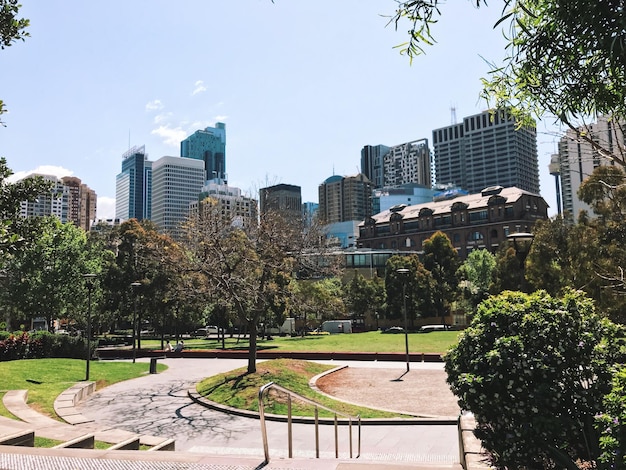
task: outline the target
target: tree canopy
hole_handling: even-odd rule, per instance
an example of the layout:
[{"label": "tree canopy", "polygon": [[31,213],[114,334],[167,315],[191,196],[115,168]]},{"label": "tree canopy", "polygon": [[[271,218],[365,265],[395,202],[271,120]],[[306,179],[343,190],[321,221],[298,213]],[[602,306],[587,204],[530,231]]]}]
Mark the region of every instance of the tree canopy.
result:
[{"label": "tree canopy", "polygon": [[[16,41],[25,39],[30,34],[25,30],[29,25],[28,19],[18,17],[21,4],[17,4],[17,0],[0,0],[0,50],[10,46]],[[0,99],[0,115],[6,112],[3,101]]]}]

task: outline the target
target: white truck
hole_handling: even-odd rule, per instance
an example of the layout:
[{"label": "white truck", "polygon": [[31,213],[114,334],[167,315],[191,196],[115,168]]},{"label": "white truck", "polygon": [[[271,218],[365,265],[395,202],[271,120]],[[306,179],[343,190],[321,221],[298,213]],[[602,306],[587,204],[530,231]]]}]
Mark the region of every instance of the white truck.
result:
[{"label": "white truck", "polygon": [[322,323],[322,331],[328,332],[332,334],[333,333],[352,333],[352,324],[350,320],[329,320]]},{"label": "white truck", "polygon": [[286,318],[284,322],[281,326],[277,327],[270,327],[266,330],[268,334],[281,335],[295,335],[296,333],[295,318]]}]

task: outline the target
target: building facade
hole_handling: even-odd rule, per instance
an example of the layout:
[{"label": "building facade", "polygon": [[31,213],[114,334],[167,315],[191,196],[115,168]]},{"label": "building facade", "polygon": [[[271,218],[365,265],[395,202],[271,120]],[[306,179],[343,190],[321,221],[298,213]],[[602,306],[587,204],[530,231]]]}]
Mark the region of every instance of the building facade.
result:
[{"label": "building facade", "polygon": [[337,175],[332,176],[326,179],[318,188],[319,202],[318,217],[323,224],[331,224],[339,222],[345,222],[357,220],[361,221],[372,215],[372,198],[373,184],[363,173],[357,175],[344,177]]},{"label": "building facade", "polygon": [[276,211],[282,215],[286,220],[301,223],[303,215],[302,210],[302,199],[300,186],[285,184],[279,184],[269,187],[261,188],[259,194],[260,212],[262,216],[269,212]]},{"label": "building facade", "polygon": [[219,122],[213,127],[208,127],[202,130],[199,130],[181,142],[181,149],[180,156],[184,158],[196,159],[204,162],[204,168],[206,173],[205,180],[218,179],[227,181],[226,166],[226,139],[225,124]]},{"label": "building facade", "polygon": [[49,193],[41,194],[33,201],[22,201],[20,204],[20,216],[24,218],[54,216],[64,223],[68,222],[68,213],[69,187],[65,185],[59,178],[53,175],[31,174],[24,178],[25,179],[40,177],[46,181],[51,183],[52,187]]},{"label": "building facade", "polygon": [[197,200],[205,181],[204,162],[200,160],[178,157],[164,156],[154,162],[152,166],[152,220],[162,232],[166,233],[175,238],[179,237],[181,230],[181,225],[189,214],[190,203]]},{"label": "building facade", "polygon": [[145,146],[133,147],[122,155],[122,171],[116,177],[116,211],[115,218],[123,221],[133,218],[138,220],[151,219],[152,169],[152,162],[148,161],[148,156],[145,151]]},{"label": "building facade", "polygon": [[384,171],[384,158],[391,148],[384,145],[375,145],[377,146],[366,145],[361,151],[361,172],[371,181],[375,188],[381,188],[385,186]]},{"label": "building facade", "polygon": [[540,192],[539,179],[536,129],[528,127],[518,128],[518,122],[508,112],[500,110],[494,112],[488,111],[464,118],[462,123],[433,130],[434,167],[436,183],[444,185],[450,184],[461,188],[471,193],[478,193],[484,188],[492,186],[515,187],[537,194]]},{"label": "building facade", "polygon": [[96,219],[97,209],[97,196],[94,190],[82,182],[78,177],[66,176],[61,179],[62,183],[68,188],[68,221],[72,223],[88,232]]},{"label": "building facade", "polygon": [[406,251],[422,251],[423,242],[439,231],[446,233],[463,261],[472,250],[485,249],[494,252],[510,234],[522,232],[531,232],[536,221],[548,218],[546,201],[539,195],[513,187],[490,187],[478,193],[409,206],[396,206],[366,219],[359,226],[358,248]]},{"label": "building facade", "polygon": [[427,139],[420,139],[391,147],[387,153],[383,158],[384,172],[384,187],[391,187],[414,183],[427,187],[432,187],[431,174],[431,157]]},{"label": "building facade", "polygon": [[31,174],[25,178],[39,176],[53,185],[50,193],[40,194],[35,201],[22,201],[20,205],[20,217],[35,217],[54,216],[64,223],[72,223],[88,232],[96,218],[97,198],[95,191],[91,189],[78,178],[69,176],[59,178],[53,175],[45,175]]},{"label": "building facade", "polygon": [[242,195],[240,188],[228,186],[226,182],[222,180],[217,179],[207,181],[203,187],[197,200],[190,203],[189,209],[192,214],[199,214],[210,210],[217,211],[228,225],[242,229],[256,224],[258,220],[258,205],[255,199]]},{"label": "building facade", "polygon": [[[592,174],[595,168],[602,165],[614,165],[610,157],[611,153],[619,154],[623,151],[625,143],[624,133],[621,127],[605,117],[599,117],[597,122],[580,128],[576,131],[569,129],[559,142],[558,149],[558,168],[554,168],[554,174],[560,175],[561,181],[561,199],[563,207],[563,213],[571,220],[576,222],[581,209],[591,213],[591,208],[577,197],[577,193],[583,181]],[[580,137],[583,132],[592,138],[600,147],[606,151],[604,155],[589,142]]]}]

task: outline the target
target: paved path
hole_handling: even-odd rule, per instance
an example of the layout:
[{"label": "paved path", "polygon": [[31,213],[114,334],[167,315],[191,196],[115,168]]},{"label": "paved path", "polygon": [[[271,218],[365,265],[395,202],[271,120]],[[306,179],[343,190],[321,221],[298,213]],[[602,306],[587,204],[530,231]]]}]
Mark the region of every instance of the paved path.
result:
[{"label": "paved path", "polygon": [[[186,391],[204,377],[246,366],[246,360],[230,359],[194,359],[172,358],[162,361],[170,368],[162,373],[149,375],[113,385],[97,392],[78,406],[79,411],[103,427],[114,427],[136,433],[175,438],[177,450],[219,455],[231,455],[263,457],[262,442],[259,420],[239,417],[212,410],[190,401]],[[397,425],[362,426],[362,461],[391,461],[442,465],[449,468],[459,461],[457,427],[449,425]],[[313,425],[294,425],[294,453],[296,457],[309,458],[314,456],[314,444]],[[268,422],[270,455],[277,458],[286,455],[286,423]],[[334,457],[334,436],[332,426],[322,426],[320,433],[320,457]],[[339,366],[397,369],[401,376],[405,363],[338,361],[329,363]],[[340,457],[348,457],[347,429],[340,429]],[[443,364],[425,363],[411,363],[412,371],[421,368],[442,369]],[[385,396],[380,402],[393,402],[393,396]],[[411,386],[407,379],[406,386]]]}]

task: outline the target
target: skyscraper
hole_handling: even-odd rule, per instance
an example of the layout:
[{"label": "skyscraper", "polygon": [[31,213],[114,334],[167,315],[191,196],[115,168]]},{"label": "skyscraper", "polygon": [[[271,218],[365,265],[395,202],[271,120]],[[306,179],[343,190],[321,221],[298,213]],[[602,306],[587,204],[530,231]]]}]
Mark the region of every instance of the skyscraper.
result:
[{"label": "skyscraper", "polygon": [[[607,118],[600,116],[596,122],[582,127],[575,131],[570,129],[560,140],[558,146],[558,166],[560,174],[563,212],[575,222],[581,210],[586,210],[591,214],[591,208],[586,204],[578,199],[577,193],[583,181],[593,173],[594,169],[601,165],[612,165],[613,163],[610,157],[610,153],[619,151],[620,146],[624,149],[625,139],[624,133],[620,126]],[[599,150],[586,140],[580,137],[583,133],[592,138],[601,148],[606,149],[607,153],[604,157]]]},{"label": "skyscraper", "polygon": [[70,176],[66,176],[61,179],[62,183],[68,188],[68,221],[73,223],[84,230],[89,231],[93,222],[95,223],[97,206],[97,197],[95,191],[91,189],[78,178]]},{"label": "skyscraper", "polygon": [[260,213],[263,215],[271,211],[275,211],[282,215],[287,221],[301,223],[303,218],[302,207],[301,186],[285,184],[279,184],[272,186],[260,189]]},{"label": "skyscraper", "polygon": [[162,231],[176,238],[180,233],[180,225],[188,215],[190,202],[197,201],[205,181],[204,165],[202,161],[194,159],[165,156],[157,160],[152,165],[152,220],[158,227]]},{"label": "skyscraper", "polygon": [[205,179],[211,180],[216,179],[227,180],[225,160],[225,153],[226,139],[225,124],[218,122],[214,128],[208,127],[203,130],[199,130],[181,142],[181,157],[200,160],[204,161],[204,167],[206,174]]},{"label": "skyscraper", "polygon": [[464,122],[433,130],[433,137],[435,180],[439,185],[451,184],[473,193],[477,193],[490,186],[516,187],[537,194],[539,193],[539,180],[536,128],[524,127],[518,128],[518,122],[507,111],[499,110],[495,112],[488,111],[464,118]]},{"label": "skyscraper", "polygon": [[374,146],[366,145],[361,151],[361,171],[372,183],[375,189],[391,187],[414,183],[431,188],[431,157],[427,139],[419,139],[393,146],[378,145]]},{"label": "skyscraper", "polygon": [[361,221],[372,214],[372,196],[373,184],[363,173],[357,175],[344,177],[336,175],[329,177],[318,187],[319,201],[318,218],[325,224],[330,224],[339,222],[356,221]]},{"label": "skyscraper", "polygon": [[35,217],[54,216],[64,223],[72,223],[88,232],[96,217],[96,205],[97,197],[95,191],[91,189],[77,177],[66,176],[60,179],[53,175],[41,175],[31,174],[25,178],[31,178],[35,176],[41,176],[45,180],[53,184],[51,192],[39,195],[35,201],[22,201],[20,211],[21,217]]},{"label": "skyscraper", "polygon": [[151,218],[151,208],[152,162],[147,160],[148,157],[145,151],[145,146],[133,147],[122,155],[122,171],[116,177],[116,218],[122,221],[134,218],[141,220]]},{"label": "skyscraper", "polygon": [[384,175],[384,156],[389,152],[390,147],[383,145],[375,145],[377,146],[365,145],[361,151],[361,171],[373,184],[375,188],[381,188],[385,186]]}]

